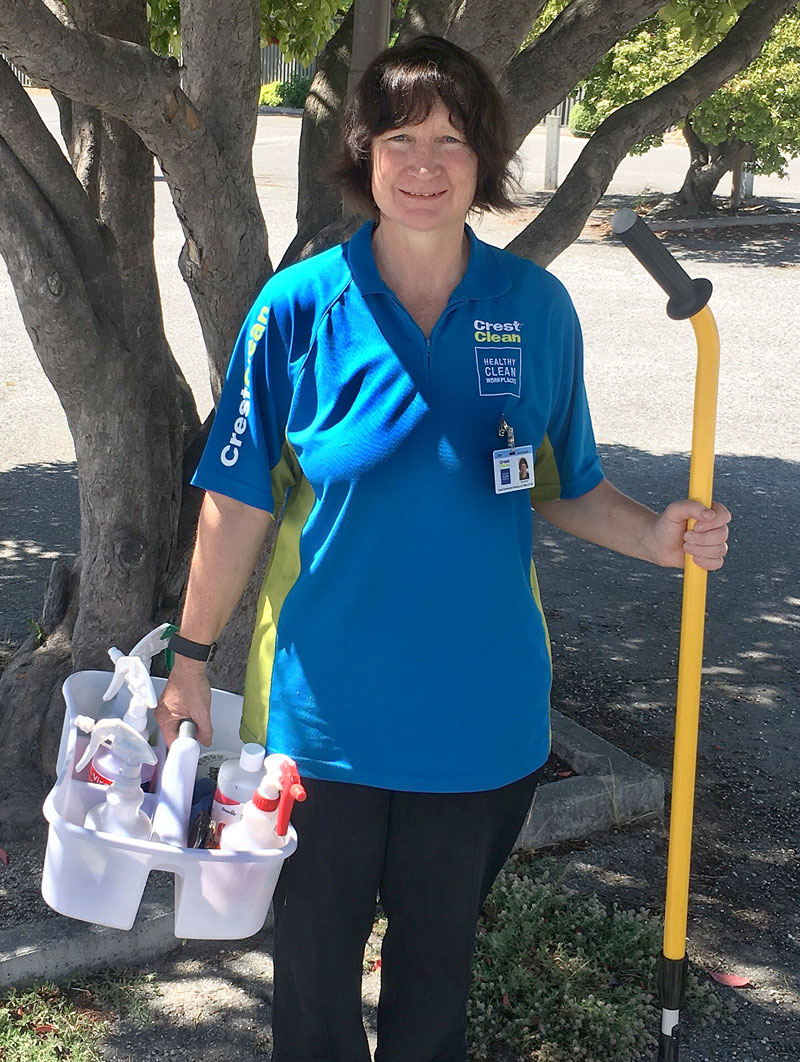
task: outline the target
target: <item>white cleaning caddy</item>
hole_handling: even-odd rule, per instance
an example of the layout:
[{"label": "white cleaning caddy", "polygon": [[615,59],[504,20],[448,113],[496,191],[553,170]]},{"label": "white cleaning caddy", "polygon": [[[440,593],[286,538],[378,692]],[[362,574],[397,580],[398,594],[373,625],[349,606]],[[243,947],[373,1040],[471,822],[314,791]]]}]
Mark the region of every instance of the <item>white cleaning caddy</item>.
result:
[{"label": "white cleaning caddy", "polygon": [[[57,765],[57,780],[42,808],[50,826],[42,880],[43,899],[57,912],[76,919],[126,930],[133,926],[149,872],[157,869],[175,874],[175,936],[180,938],[235,939],[250,936],[262,928],[284,860],[296,850],[297,834],[290,824],[283,847],[252,852],[178,848],[170,844],[119,837],[85,828],[83,824],[88,810],[105,799],[108,787],[88,781],[89,768],[75,772],[89,739],[74,724],[77,715],[122,717],[128,707],[129,691],[121,688],[110,705],[102,701],[110,679],[109,672],[88,671],[72,674],[63,686],[66,710]],[[212,690],[211,716],[214,734],[211,750],[223,750],[228,757],[242,746],[237,732],[243,699],[226,691]],[[151,792],[145,795],[142,808],[151,818],[157,805],[166,748],[160,736]],[[156,693],[160,695],[166,680],[152,678]]]}]

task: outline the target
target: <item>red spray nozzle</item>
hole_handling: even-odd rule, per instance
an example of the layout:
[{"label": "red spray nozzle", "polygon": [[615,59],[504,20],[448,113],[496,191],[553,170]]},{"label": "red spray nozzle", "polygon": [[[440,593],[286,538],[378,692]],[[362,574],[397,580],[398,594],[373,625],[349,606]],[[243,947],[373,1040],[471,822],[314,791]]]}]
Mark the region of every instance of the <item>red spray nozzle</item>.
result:
[{"label": "red spray nozzle", "polygon": [[305,801],[307,794],[301,783],[295,762],[287,758],[281,769],[281,793],[279,798],[275,831],[278,836],[285,836],[287,832],[291,813],[295,801],[301,802]]}]

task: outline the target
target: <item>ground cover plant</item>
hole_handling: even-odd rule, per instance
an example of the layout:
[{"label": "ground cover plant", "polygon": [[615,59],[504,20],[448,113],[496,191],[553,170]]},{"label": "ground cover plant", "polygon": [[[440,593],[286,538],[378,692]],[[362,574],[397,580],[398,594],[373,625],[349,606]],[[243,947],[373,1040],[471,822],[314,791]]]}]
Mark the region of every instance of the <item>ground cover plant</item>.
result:
[{"label": "ground cover plant", "polygon": [[46,983],[25,989],[10,989],[0,994],[0,1062],[99,1062],[101,1043],[111,1021],[118,1016],[128,1016],[141,1023],[148,1018],[147,998],[150,979],[145,975],[129,975],[124,971],[120,973],[108,972],[59,984]]},{"label": "ground cover plant", "polygon": [[[512,1059],[517,1062],[563,1062],[580,1059],[592,1062],[636,1062],[655,1045],[660,1013],[656,997],[656,958],[661,946],[662,922],[645,910],[635,912],[606,907],[595,897],[578,896],[560,881],[561,872],[554,860],[536,858],[530,853],[520,852],[512,856],[487,899],[478,932],[468,1013],[470,1058],[476,1062]],[[710,983],[690,973],[686,1007],[696,1019],[723,1018],[726,1008]]]}]

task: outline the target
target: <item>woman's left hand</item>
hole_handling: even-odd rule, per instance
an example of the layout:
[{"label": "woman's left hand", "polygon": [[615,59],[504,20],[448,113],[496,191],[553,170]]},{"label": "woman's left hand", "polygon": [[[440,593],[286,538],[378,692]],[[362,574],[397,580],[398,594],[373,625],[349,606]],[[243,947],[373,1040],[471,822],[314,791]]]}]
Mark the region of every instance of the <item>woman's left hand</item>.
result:
[{"label": "woman's left hand", "polygon": [[[683,568],[686,554],[691,555],[696,565],[709,571],[721,569],[728,550],[728,526],[732,515],[725,506],[717,502],[713,502],[710,510],[701,503],[687,499],[671,503],[658,518],[652,531],[657,563],[669,567]],[[696,521],[692,530],[686,530],[686,523],[690,518]]]}]

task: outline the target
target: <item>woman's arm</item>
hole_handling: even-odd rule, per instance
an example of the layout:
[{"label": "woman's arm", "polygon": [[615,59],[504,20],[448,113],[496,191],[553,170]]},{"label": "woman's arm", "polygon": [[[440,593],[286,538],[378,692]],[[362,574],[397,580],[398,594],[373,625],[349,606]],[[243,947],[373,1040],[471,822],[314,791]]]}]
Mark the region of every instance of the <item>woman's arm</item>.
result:
[{"label": "woman's arm", "polygon": [[[272,523],[272,516],[267,512],[214,492],[207,492],[202,505],[180,629],[182,636],[205,645],[215,642],[239,600],[254,569]],[[180,719],[192,718],[197,725],[198,739],[205,746],[211,743],[210,701],[211,696],[205,663],[176,654],[173,668],[156,710],[156,717],[168,746],[175,737]]]},{"label": "woman's arm", "polygon": [[[710,510],[701,503],[687,499],[671,503],[660,515],[618,491],[608,480],[603,480],[597,487],[578,498],[536,503],[534,509],[549,522],[575,536],[633,557],[668,567],[683,567],[686,553],[690,554],[698,566],[710,570],[720,569],[727,551],[728,527],[731,515],[725,506],[715,502]],[[695,527],[689,532],[686,528],[687,519],[697,520]]]}]

